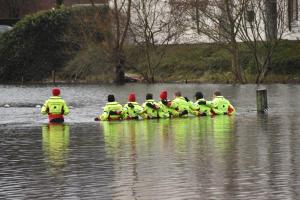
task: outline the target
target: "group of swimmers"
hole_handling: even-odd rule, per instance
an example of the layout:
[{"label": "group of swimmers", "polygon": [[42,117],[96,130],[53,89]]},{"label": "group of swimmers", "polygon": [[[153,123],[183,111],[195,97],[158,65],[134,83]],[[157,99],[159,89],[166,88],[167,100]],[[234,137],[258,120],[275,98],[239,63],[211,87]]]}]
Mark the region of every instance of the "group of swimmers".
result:
[{"label": "group of swimmers", "polygon": [[[175,91],[173,100],[168,100],[168,95],[167,91],[162,91],[160,94],[160,101],[156,102],[153,98],[153,94],[149,93],[146,96],[146,101],[140,106],[136,101],[136,95],[132,93],[128,95],[128,102],[123,106],[116,101],[114,95],[110,94],[107,98],[107,102],[103,109],[103,113],[94,119],[97,121],[121,120],[144,119],[171,118],[184,117],[188,117],[189,115],[198,116],[228,115],[235,114],[235,109],[227,99],[223,97],[219,91],[214,92],[213,100],[209,101],[205,100],[201,91],[195,93],[195,102],[190,101],[187,97],[183,97],[180,91]],[[60,88],[53,88],[52,91],[53,96],[48,99],[42,107],[41,112],[43,114],[48,114],[49,121],[52,123],[60,123],[64,122],[64,116],[70,113],[69,109],[65,101],[60,96]]]}]

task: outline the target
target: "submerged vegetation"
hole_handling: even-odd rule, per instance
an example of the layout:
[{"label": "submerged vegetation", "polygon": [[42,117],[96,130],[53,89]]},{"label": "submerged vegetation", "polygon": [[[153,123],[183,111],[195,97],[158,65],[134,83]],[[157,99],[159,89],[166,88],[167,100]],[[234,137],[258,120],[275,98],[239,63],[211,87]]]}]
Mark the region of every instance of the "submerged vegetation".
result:
[{"label": "submerged vegetation", "polygon": [[[111,82],[115,79],[115,68],[116,64],[113,40],[115,31],[108,17],[111,13],[107,7],[96,8],[92,7],[85,8],[64,8],[40,12],[26,17],[16,24],[13,30],[0,35],[0,82],[38,82],[47,81],[51,76],[51,71],[56,71],[57,77],[60,81]],[[208,82],[231,83],[235,82],[235,76],[232,70],[232,57],[222,44],[218,43],[184,44],[172,44],[157,45],[150,42],[146,48],[145,43],[134,43],[133,33],[130,29],[131,37],[124,42],[124,47],[121,53],[126,59],[123,66],[127,75],[135,77],[138,81],[153,82]],[[279,40],[278,44],[272,53],[267,75],[264,82],[300,82],[300,41],[293,41]],[[238,43],[239,53],[239,61],[245,82],[256,82],[257,74],[256,61],[252,52],[245,43]]]}]

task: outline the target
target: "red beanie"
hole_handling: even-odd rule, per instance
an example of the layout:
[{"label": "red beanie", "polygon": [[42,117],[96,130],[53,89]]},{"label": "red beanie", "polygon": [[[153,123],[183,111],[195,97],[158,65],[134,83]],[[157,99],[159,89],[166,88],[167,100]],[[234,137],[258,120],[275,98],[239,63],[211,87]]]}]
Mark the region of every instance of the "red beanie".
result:
[{"label": "red beanie", "polygon": [[128,96],[128,101],[131,102],[135,102],[136,100],[136,95],[134,93],[130,93]]},{"label": "red beanie", "polygon": [[59,96],[60,94],[60,89],[58,88],[53,88],[52,91],[53,96]]},{"label": "red beanie", "polygon": [[160,94],[160,98],[163,99],[167,99],[167,91],[162,91]]}]

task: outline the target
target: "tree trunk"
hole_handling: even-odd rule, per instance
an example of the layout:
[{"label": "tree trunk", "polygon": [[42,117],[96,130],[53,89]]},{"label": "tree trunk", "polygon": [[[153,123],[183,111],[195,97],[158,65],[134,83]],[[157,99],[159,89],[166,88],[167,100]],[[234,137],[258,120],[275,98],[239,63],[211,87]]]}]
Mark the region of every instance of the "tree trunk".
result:
[{"label": "tree trunk", "polygon": [[241,68],[239,58],[239,51],[237,45],[233,45],[237,47],[235,48],[233,48],[231,52],[231,59],[232,71],[235,77],[235,82],[240,83],[244,83],[244,81]]},{"label": "tree trunk", "polygon": [[264,80],[269,70],[269,68],[264,68],[266,69],[263,69],[261,73],[257,76],[256,83],[256,84],[260,84],[263,83]]},{"label": "tree trunk", "polygon": [[264,80],[268,73],[271,68],[270,65],[271,67],[271,58],[268,58],[265,65],[263,67],[259,74],[257,76],[256,80],[256,84],[261,84]]},{"label": "tree trunk", "polygon": [[[131,4],[132,0],[128,0],[127,5],[127,9],[125,15],[119,10],[118,2],[122,4],[125,1],[119,2],[118,0],[114,0],[114,14],[116,30],[116,36],[113,53],[114,57],[114,58],[117,62],[115,69],[115,77],[114,82],[117,84],[124,84],[125,82],[125,76],[124,69],[125,61],[123,51],[123,46],[126,38],[130,23],[131,13]],[[122,26],[120,21],[120,17],[125,17],[126,15],[125,22],[125,27]],[[121,32],[121,28],[124,28],[122,34]]]},{"label": "tree trunk", "polygon": [[153,74],[151,77],[151,83],[155,83],[155,79]]},{"label": "tree trunk", "polygon": [[239,48],[237,43],[236,42],[232,42],[231,47],[231,52],[230,50],[231,57],[231,61],[232,71],[234,75],[235,81],[235,82],[240,83],[245,83],[242,72],[239,59]]},{"label": "tree trunk", "polygon": [[125,79],[124,66],[125,62],[124,59],[119,59],[119,61],[115,68],[115,78],[114,82],[117,84],[123,84],[125,83]]}]

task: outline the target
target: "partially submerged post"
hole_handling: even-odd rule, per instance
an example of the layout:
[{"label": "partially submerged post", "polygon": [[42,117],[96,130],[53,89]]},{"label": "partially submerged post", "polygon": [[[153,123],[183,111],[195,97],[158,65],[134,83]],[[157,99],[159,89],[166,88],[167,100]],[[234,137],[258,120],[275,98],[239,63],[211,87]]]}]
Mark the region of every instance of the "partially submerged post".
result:
[{"label": "partially submerged post", "polygon": [[267,112],[268,108],[267,95],[267,90],[265,89],[257,89],[256,93],[257,101],[257,112],[262,113],[263,113]]}]

